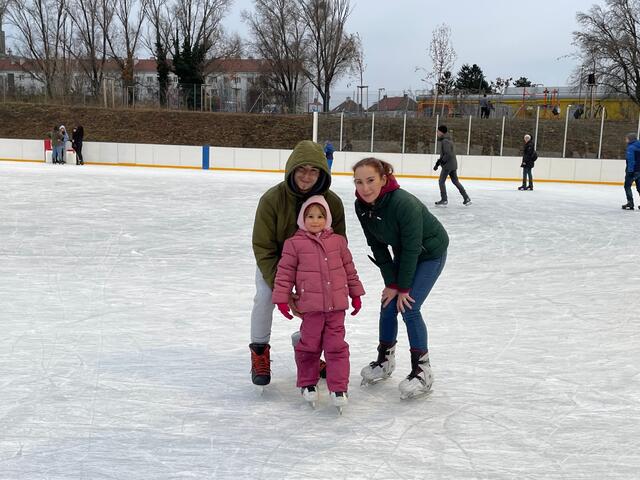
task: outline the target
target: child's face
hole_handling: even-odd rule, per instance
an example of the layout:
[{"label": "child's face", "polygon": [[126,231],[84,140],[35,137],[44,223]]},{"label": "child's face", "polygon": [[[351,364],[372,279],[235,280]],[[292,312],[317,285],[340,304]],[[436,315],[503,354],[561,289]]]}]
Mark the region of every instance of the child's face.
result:
[{"label": "child's face", "polygon": [[305,227],[309,232],[314,234],[320,232],[325,229],[326,221],[325,215],[322,212],[318,205],[313,205],[309,207],[305,215],[304,222]]}]

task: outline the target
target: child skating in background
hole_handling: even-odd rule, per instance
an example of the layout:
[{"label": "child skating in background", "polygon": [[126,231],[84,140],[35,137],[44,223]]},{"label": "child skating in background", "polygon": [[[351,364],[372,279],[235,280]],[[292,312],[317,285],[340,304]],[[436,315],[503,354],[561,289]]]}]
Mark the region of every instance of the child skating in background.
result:
[{"label": "child skating in background", "polygon": [[324,197],[318,195],[310,197],[302,206],[298,218],[299,229],[292,237],[285,241],[281,259],[278,264],[273,291],[272,300],[285,317],[291,319],[288,302],[294,285],[297,295],[296,308],[302,314],[301,337],[295,348],[295,356],[297,367],[297,385],[301,390],[304,399],[314,406],[318,398],[317,385],[319,378],[319,360],[323,350],[326,362],[326,379],[332,402],[341,411],[346,404],[350,366],[349,361],[349,347],[345,339],[345,312],[349,306],[349,296],[353,310],[350,315],[356,315],[362,306],[360,298],[365,292],[358,277],[345,237],[333,233],[331,226],[331,212]]}]

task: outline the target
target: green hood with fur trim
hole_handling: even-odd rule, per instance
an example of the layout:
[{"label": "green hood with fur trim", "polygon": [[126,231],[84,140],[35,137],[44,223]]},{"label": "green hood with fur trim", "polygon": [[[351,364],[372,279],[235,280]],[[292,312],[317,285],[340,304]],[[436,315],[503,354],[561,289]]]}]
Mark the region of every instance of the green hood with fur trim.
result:
[{"label": "green hood with fur trim", "polygon": [[[260,200],[256,211],[252,239],[253,249],[257,264],[266,283],[273,288],[277,264],[281,256],[284,241],[293,235],[297,229],[297,217],[301,206],[311,195],[323,195],[327,201],[333,219],[332,226],[335,233],[346,236],[344,209],[341,199],[333,192],[329,188],[331,184],[331,175],[322,146],[311,141],[305,140],[298,143],[289,157],[285,169],[285,180],[264,193]],[[319,169],[321,173],[314,187],[309,192],[303,193],[298,190],[294,182],[293,173],[296,168],[305,164]]]}]

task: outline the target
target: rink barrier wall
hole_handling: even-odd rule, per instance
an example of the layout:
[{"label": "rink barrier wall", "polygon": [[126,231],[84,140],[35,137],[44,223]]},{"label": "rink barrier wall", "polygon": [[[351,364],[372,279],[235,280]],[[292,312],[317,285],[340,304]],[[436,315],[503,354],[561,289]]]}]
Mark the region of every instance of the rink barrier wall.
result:
[{"label": "rink barrier wall", "polygon": [[[290,149],[265,149],[200,146],[186,146],[95,142],[84,142],[83,155],[86,164],[243,171],[282,172],[291,153]],[[534,181],[621,185],[624,178],[625,161],[617,159],[585,159],[540,157],[534,169]],[[387,161],[393,165],[397,176],[424,178],[437,178],[439,173],[432,170],[438,156],[434,154],[411,154],[356,152],[335,152],[332,173],[339,175],[351,175],[351,165],[368,156],[376,156]],[[458,174],[461,178],[479,180],[520,181],[522,177],[521,157],[458,155]],[[51,162],[51,151],[45,151],[43,140],[28,140],[0,139],[0,161]],[[66,163],[75,164],[75,153],[68,150]]]}]

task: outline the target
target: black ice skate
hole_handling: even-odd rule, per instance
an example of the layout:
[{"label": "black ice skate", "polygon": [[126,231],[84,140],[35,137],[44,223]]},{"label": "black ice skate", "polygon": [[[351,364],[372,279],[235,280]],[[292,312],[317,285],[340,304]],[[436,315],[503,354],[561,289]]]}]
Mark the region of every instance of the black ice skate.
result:
[{"label": "black ice skate", "polygon": [[263,387],[269,384],[271,379],[270,370],[270,344],[263,344],[253,343],[249,345],[251,353],[251,371],[253,384]]},{"label": "black ice skate", "polygon": [[523,185],[517,188],[519,189],[517,190],[522,191],[526,190],[527,186],[526,188],[526,185]]},{"label": "black ice skate", "polygon": [[438,200],[440,201],[436,201],[435,204],[437,206],[445,206],[449,203],[448,202],[447,200]]},{"label": "black ice skate", "polygon": [[433,376],[429,359],[429,353],[425,351],[413,350],[412,348],[411,355],[412,372],[399,384],[399,389],[401,393],[401,399],[405,400],[422,396],[428,394],[431,390],[433,380]]},{"label": "black ice skate", "polygon": [[395,359],[395,349],[396,341],[391,344],[385,343],[380,343],[377,349],[378,351],[378,356],[376,361],[370,363],[361,370],[362,381],[360,385],[370,385],[389,378],[395,369],[396,362]]},{"label": "black ice skate", "polygon": [[463,204],[464,205],[466,206],[471,204],[472,203],[470,198],[466,197],[468,198],[464,199]]},{"label": "black ice skate", "polygon": [[531,190],[532,192],[533,188],[533,185],[529,185],[525,190]]},{"label": "black ice skate", "polygon": [[622,205],[622,209],[627,210],[633,210],[635,205],[628,203],[624,205]]}]

